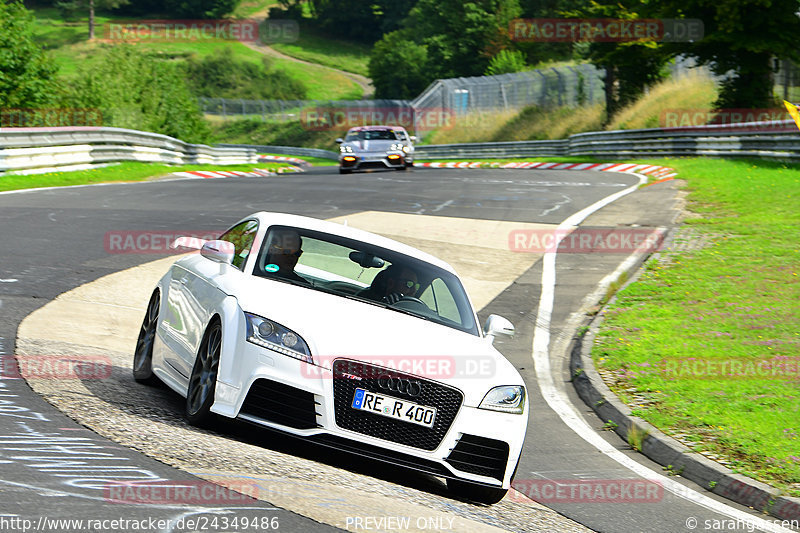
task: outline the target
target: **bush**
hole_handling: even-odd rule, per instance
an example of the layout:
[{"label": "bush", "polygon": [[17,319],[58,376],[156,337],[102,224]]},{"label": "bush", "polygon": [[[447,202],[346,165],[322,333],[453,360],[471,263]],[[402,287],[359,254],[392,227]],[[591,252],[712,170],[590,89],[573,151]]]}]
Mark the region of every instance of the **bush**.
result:
[{"label": "bush", "polygon": [[304,99],[306,95],[306,87],[299,81],[292,78],[283,71],[271,71],[268,58],[263,58],[263,65],[235,59],[231,48],[217,49],[212,55],[199,59],[195,57],[190,58],[186,67],[186,77],[192,92],[197,96],[225,98],[262,99]]},{"label": "bush", "polygon": [[489,76],[523,71],[527,67],[524,54],[520,51],[516,50],[503,49],[499,53],[492,57],[486,70],[485,75]]},{"label": "bush", "polygon": [[78,76],[68,84],[63,100],[68,107],[101,109],[103,116],[103,125],[141,130],[165,134],[189,142],[206,142],[209,136],[209,129],[203,118],[196,98],[190,91],[182,71],[178,65],[160,60],[150,54],[140,52],[128,44],[100,49],[101,59],[88,67],[79,68]]}]

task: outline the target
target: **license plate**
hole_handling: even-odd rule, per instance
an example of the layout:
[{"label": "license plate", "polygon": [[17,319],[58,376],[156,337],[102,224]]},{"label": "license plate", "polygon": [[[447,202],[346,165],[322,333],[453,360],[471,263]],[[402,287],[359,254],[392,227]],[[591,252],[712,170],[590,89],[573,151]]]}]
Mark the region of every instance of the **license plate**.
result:
[{"label": "license plate", "polygon": [[365,411],[402,421],[424,426],[429,428],[433,426],[436,414],[436,408],[420,405],[409,401],[371,392],[364,389],[358,388],[355,392],[351,407],[357,410]]}]

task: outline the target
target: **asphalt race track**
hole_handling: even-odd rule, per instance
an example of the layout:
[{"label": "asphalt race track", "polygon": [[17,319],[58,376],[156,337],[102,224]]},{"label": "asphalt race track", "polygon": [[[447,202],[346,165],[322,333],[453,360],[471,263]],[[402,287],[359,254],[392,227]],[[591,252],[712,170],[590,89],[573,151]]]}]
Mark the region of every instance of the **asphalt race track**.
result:
[{"label": "asphalt race track", "polygon": [[[665,532],[704,531],[703,523],[721,524],[717,531],[753,531],[746,523],[732,524],[730,509],[749,512],[675,476],[686,488],[686,498],[664,490],[647,498],[608,503],[560,495],[538,504],[518,495],[489,508],[451,499],[440,480],[357,459],[234,422],[208,432],[188,427],[183,420],[181,398],[165,389],[150,390],[135,383],[126,368],[114,366],[110,378],[58,396],[83,418],[78,424],[35,394],[23,379],[0,378],[0,527],[1,531],[88,531],[135,530],[130,523],[111,527],[113,519],[144,520],[143,531],[335,531],[478,531],[554,531]],[[108,232],[218,232],[244,216],[259,210],[287,212],[327,219],[352,217],[355,226],[366,211],[464,220],[464,228],[491,227],[497,220],[526,227],[553,226],[597,201],[638,183],[635,175],[600,172],[423,169],[338,175],[334,167],[275,177],[156,181],[0,194],[0,351],[8,377],[19,326],[25,317],[63,293],[104,277],[166,256],[146,253],[113,253],[107,241]],[[497,347],[520,370],[528,385],[532,408],[526,444],[515,479],[522,486],[563,485],[586,480],[621,484],[642,478],[586,442],[551,409],[542,395],[531,352],[542,279],[542,261],[534,254],[510,277],[496,262],[477,256],[466,257],[456,249],[474,239],[479,252],[480,229],[448,243],[435,239],[436,228],[428,239],[418,231],[413,236],[435,254],[437,245],[461,257],[467,269],[495,269],[485,275],[495,283],[480,301],[480,319],[494,312],[513,321],[517,334],[511,339],[498,339]],[[191,486],[233,467],[243,479],[269,479],[295,494],[238,501],[222,496],[214,505],[158,502],[116,503],[107,486],[111,480],[162,480]],[[601,280],[628,256],[623,254],[575,253],[558,255],[554,306],[550,324],[551,348],[562,345],[573,333],[569,324]],[[594,227],[671,227],[674,223],[676,190],[670,181],[641,189],[592,214],[583,224]],[[603,423],[573,393],[563,354],[551,350],[552,380],[591,427],[624,455],[653,471],[652,481],[665,473],[660,466],[635,453],[613,433],[602,431]],[[123,412],[143,430],[120,424],[94,412],[97,402]],[[59,519],[107,520],[88,529],[71,528],[51,521]],[[404,504],[412,507],[429,521],[403,526]],[[715,511],[696,504],[692,490],[721,502]],[[57,322],[40,324],[42,338],[61,327]],[[334,498],[321,489],[328,482],[344,492]],[[391,234],[412,238],[403,227],[395,227]],[[380,506],[390,500],[400,506],[396,512]],[[146,298],[153,286],[141,287]],[[158,426],[158,435],[145,431]]]}]

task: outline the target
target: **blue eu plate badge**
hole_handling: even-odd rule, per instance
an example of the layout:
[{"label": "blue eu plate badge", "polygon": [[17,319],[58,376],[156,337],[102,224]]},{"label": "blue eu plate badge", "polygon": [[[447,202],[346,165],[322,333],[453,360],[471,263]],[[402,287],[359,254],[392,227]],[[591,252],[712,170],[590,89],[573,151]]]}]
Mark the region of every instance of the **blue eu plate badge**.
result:
[{"label": "blue eu plate badge", "polygon": [[357,409],[361,409],[364,398],[365,390],[363,389],[356,389],[355,394],[352,405],[353,408]]}]

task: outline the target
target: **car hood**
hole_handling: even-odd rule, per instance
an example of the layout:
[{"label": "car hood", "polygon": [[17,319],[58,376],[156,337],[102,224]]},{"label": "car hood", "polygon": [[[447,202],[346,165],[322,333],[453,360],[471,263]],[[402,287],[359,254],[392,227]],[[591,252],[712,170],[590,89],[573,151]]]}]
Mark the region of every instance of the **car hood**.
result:
[{"label": "car hood", "polygon": [[401,141],[397,140],[359,140],[346,143],[352,146],[354,150],[366,152],[383,151],[389,151],[392,144],[401,144]]},{"label": "car hood", "polygon": [[486,339],[442,325],[368,303],[264,278],[251,277],[234,292],[242,310],[267,318],[295,331],[308,343],[316,364],[330,369],[333,359],[342,357],[368,362],[453,385],[465,392],[465,399],[468,405],[477,405],[490,387],[498,385],[522,385],[523,381],[516,369]]}]

